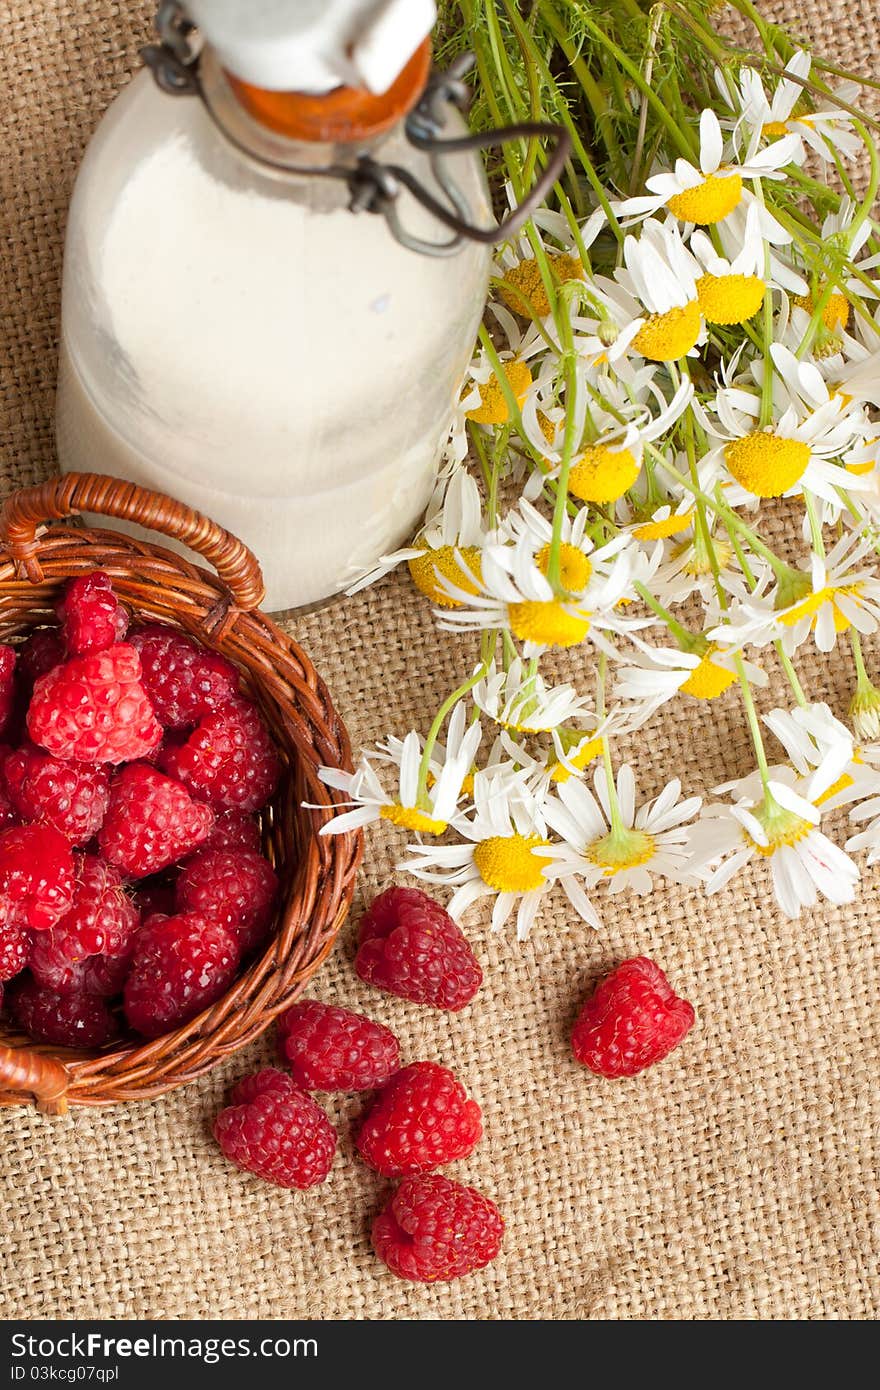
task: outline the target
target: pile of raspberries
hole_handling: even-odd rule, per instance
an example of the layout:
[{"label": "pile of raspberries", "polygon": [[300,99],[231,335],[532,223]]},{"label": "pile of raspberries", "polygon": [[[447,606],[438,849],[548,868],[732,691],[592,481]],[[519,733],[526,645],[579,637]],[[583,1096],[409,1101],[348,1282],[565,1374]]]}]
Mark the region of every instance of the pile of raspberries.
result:
[{"label": "pile of raspberries", "polygon": [[134,626],[105,573],[95,570],[69,581],[56,608],[58,625],[38,628],[19,647],[0,646],[0,996],[16,1024],[38,1042],[81,1049],[103,1048],[127,1029],[151,1040],[183,1024],[218,999],[270,930],[278,885],[274,868],[262,854],[256,813],[266,805],[279,780],[280,760],[258,710],[242,692],[236,667],[174,627],[156,622]]}]

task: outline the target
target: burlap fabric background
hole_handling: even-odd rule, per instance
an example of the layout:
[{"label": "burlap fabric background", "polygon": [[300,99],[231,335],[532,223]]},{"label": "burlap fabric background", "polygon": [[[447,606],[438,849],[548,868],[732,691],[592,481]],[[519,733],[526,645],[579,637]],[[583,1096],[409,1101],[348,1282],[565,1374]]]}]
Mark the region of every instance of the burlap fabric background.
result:
[{"label": "burlap fabric background", "polygon": [[[226,1166],[210,1137],[207,1124],[228,1082],[272,1055],[268,1039],[210,1077],[161,1101],[46,1120],[27,1110],[3,1111],[0,1306],[4,1317],[314,1317],[330,1319],[867,1318],[877,1308],[878,1213],[877,871],[869,872],[853,909],[815,911],[794,924],[780,918],[760,869],[708,903],[672,889],[605,907],[605,930],[592,934],[557,900],[526,946],[488,934],[484,917],[468,928],[486,970],[486,986],[462,1016],[443,1016],[365,989],[354,976],[350,927],[312,992],[365,1009],[399,1032],[407,1058],[437,1058],[457,1070],[484,1107],[486,1141],[453,1171],[497,1197],[509,1222],[503,1255],[490,1269],[451,1286],[428,1289],[395,1281],[372,1256],[367,1232],[388,1187],[353,1159],[346,1139],[329,1183],[312,1194],[285,1194]],[[104,108],[132,71],[154,6],[131,0],[19,0],[0,4],[2,59],[0,362],[0,465],[4,489],[42,479],[53,470],[52,408],[63,222],[77,161]],[[342,607],[297,623],[296,630],[330,684],[356,745],[420,724],[471,657],[437,636],[427,609],[398,576]],[[633,1082],[602,1083],[574,1064],[568,1050],[569,1025],[589,984],[617,961],[638,952],[653,955],[698,1010],[700,1022],[684,1046],[661,1066]],[[734,696],[712,705],[715,727],[698,723],[704,711],[682,706],[637,753],[639,778],[650,793],[674,770],[698,787],[745,769],[748,741]],[[802,5],[775,2],[763,8],[806,31],[829,54],[876,75],[880,53],[872,1],[818,0]],[[370,838],[357,904],[391,881],[396,842]],[[331,1107],[346,1135],[360,1103]],[[831,673],[829,689],[838,710],[847,697]]]}]

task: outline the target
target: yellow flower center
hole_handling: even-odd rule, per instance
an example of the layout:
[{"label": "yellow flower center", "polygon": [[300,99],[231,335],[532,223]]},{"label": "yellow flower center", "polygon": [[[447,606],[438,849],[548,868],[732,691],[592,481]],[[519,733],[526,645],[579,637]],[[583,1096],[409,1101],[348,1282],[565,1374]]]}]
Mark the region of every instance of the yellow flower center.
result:
[{"label": "yellow flower center", "polygon": [[641,466],[629,449],[614,450],[605,445],[589,445],[574,463],[569,472],[568,489],[571,494],[584,501],[599,503],[611,503],[621,498],[637,479]]},{"label": "yellow flower center", "polygon": [[[477,423],[490,425],[506,423],[510,417],[507,401],[497,375],[493,373],[486,383],[479,386],[481,402],[479,406],[466,412],[467,417]],[[519,406],[521,407],[532,381],[531,371],[526,363],[518,359],[502,364],[502,371]]]},{"label": "yellow flower center", "polygon": [[539,889],[547,884],[543,871],[546,863],[532,853],[534,848],[548,846],[550,842],[538,835],[515,835],[491,837],[477,844],[474,850],[474,862],[483,880],[489,887],[498,892],[525,893]]},{"label": "yellow flower center", "polygon": [[711,659],[718,649],[711,645],[680,689],[695,698],[707,700],[717,698],[737,680],[736,673],[719,666]]},{"label": "yellow flower center", "polygon": [[843,773],[826,791],[816,798],[814,804],[818,807],[824,804],[836,795],[852,786],[854,779],[847,773]]},{"label": "yellow flower center", "polygon": [[[699,533],[692,541],[678,547],[674,550],[674,558],[678,559],[684,555],[688,556],[682,567],[685,573],[693,577],[700,577],[714,572],[712,557],[702,537]],[[719,569],[724,570],[732,558],[733,550],[732,544],[717,537],[712,537],[712,547]]]},{"label": "yellow flower center", "polygon": [[559,761],[552,765],[550,772],[551,780],[557,783],[567,782],[573,774],[572,767],[582,771],[590,762],[602,752],[602,739],[592,739],[583,744],[577,752],[568,755],[567,760],[570,766],[566,766],[563,762]]},{"label": "yellow flower center", "polygon": [[727,444],[724,451],[726,463],[732,475],[745,490],[761,498],[780,497],[801,478],[810,461],[810,449],[806,443],[762,431],[756,431],[744,437]]},{"label": "yellow flower center", "polygon": [[[833,334],[847,326],[850,316],[850,305],[846,297],[841,293],[833,292],[824,306],[821,317],[822,324]],[[812,295],[792,295],[792,303],[811,315],[815,312],[816,302]]]},{"label": "yellow flower center", "polygon": [[725,176],[713,174],[694,187],[672,196],[667,203],[667,207],[679,220],[704,225],[714,224],[726,217],[739,205],[743,194],[742,178],[738,173]]},{"label": "yellow flower center", "polygon": [[717,276],[706,273],[696,281],[698,300],[704,316],[708,322],[721,325],[741,324],[753,317],[763,302],[765,289],[764,281],[753,275],[732,274]]},{"label": "yellow flower center", "polygon": [[[461,601],[447,594],[438,583],[438,574],[444,577],[466,593],[472,595],[478,592],[472,580],[462,569],[456,555],[456,547],[445,545],[434,549],[424,547],[420,555],[408,561],[409,572],[418,589],[432,601],[443,607],[454,608],[461,606]],[[474,575],[479,578],[481,574],[481,555],[478,547],[458,547],[459,553]]]},{"label": "yellow flower center", "polygon": [[611,877],[619,871],[637,867],[651,860],[655,852],[655,840],[649,833],[637,830],[628,829],[616,832],[611,832],[605,837],[587,846],[584,851],[585,857],[603,869],[605,877]]},{"label": "yellow flower center", "polygon": [[539,409],[536,416],[538,424],[545,439],[552,447],[556,434],[556,424],[547,416],[545,412]]},{"label": "yellow flower center", "polygon": [[[578,547],[566,542],[561,542],[559,550],[559,570],[561,583],[569,593],[581,593],[589,583],[593,570],[590,559]],[[551,547],[549,541],[537,552],[536,563],[539,570],[546,576],[548,572]]]},{"label": "yellow flower center", "polygon": [[[521,314],[531,313],[536,317],[543,317],[550,313],[550,305],[537,260],[532,258],[521,262],[506,272],[504,279],[498,287],[499,297],[508,307]],[[559,284],[575,279],[583,279],[583,266],[580,259],[563,253],[547,257],[554,280]]]},{"label": "yellow flower center", "polygon": [[410,830],[435,835],[442,835],[448,827],[447,822],[431,818],[428,814],[414,807],[405,807],[397,803],[390,803],[380,807],[380,817],[395,825]]},{"label": "yellow flower center", "polygon": [[701,313],[699,301],[695,299],[690,301],[684,306],[678,306],[664,313],[649,315],[633,341],[634,349],[647,359],[662,362],[676,360],[685,356],[696,343],[701,328]]},{"label": "yellow flower center", "polygon": [[635,528],[633,534],[636,539],[643,541],[667,538],[680,533],[688,529],[692,522],[694,513],[690,511],[683,514],[674,513],[667,517],[659,520],[643,523]]},{"label": "yellow flower center", "polygon": [[788,132],[788,124],[784,121],[777,120],[764,123],[762,127],[762,134],[769,137],[780,137],[785,136]]},{"label": "yellow flower center", "polygon": [[835,632],[840,633],[846,632],[851,626],[850,620],[840,608],[835,595],[841,594],[851,597],[859,596],[860,584],[848,586],[827,586],[810,594],[800,602],[779,613],[779,622],[786,626],[793,626],[806,617],[812,617],[811,629],[815,630],[821,608],[828,602],[832,605]]},{"label": "yellow flower center", "polygon": [[[461,785],[461,794],[466,795],[472,795],[474,790],[474,773],[467,773],[463,779]],[[436,783],[437,779],[433,772],[429,771],[426,778],[426,784],[429,791]]]},{"label": "yellow flower center", "polygon": [[768,838],[768,844],[762,847],[744,828],[743,836],[747,844],[751,846],[759,856],[770,858],[782,845],[792,846],[804,838],[814,827],[811,823],[792,812],[779,811],[770,816],[763,809],[752,811],[764,828]]},{"label": "yellow flower center", "polygon": [[508,614],[511,633],[521,641],[529,641],[544,646],[572,647],[583,641],[589,630],[589,617],[583,613],[571,613],[557,600],[540,601],[526,600],[508,605]]}]

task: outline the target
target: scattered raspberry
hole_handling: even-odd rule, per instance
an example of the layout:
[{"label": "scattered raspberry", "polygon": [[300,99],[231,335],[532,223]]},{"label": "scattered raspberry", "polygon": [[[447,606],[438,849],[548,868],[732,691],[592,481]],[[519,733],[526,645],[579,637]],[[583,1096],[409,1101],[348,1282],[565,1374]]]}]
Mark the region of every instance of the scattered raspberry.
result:
[{"label": "scattered raspberry", "polygon": [[461,1185],[439,1174],[406,1178],[400,1185],[386,1208],[375,1220],[372,1230],[373,1246],[380,1259],[399,1277],[423,1283],[446,1281],[465,1275],[489,1264],[499,1254],[504,1230],[504,1221],[496,1205],[474,1188]]},{"label": "scattered raspberry", "polygon": [[5,763],[11,752],[8,747],[0,745],[0,830],[19,823],[19,819],[15,809],[10,799],[4,776]]},{"label": "scattered raspberry", "polygon": [[300,1089],[288,1074],[272,1067],[268,1067],[243,1078],[234,1086],[230,1095],[231,1105],[245,1105],[266,1092],[276,1090],[286,1096],[292,1093],[299,1093]]},{"label": "scattered raspberry", "polygon": [[384,1085],[398,1068],[400,1053],[398,1041],[390,1030],[358,1013],[311,999],[294,1005],[279,1017],[279,1050],[290,1067],[294,1080],[306,1090],[331,1091],[359,1091]]},{"label": "scattered raspberry", "polygon": [[72,656],[105,650],[125,637],[129,622],[128,614],[115,595],[109,576],[99,569],[67,581],[62,598],[56,606],[56,613],[62,625],[62,634],[68,654]]},{"label": "scattered raspberry", "polygon": [[356,1140],[358,1150],[368,1164],[386,1177],[397,1177],[421,1173],[466,1156],[474,1149],[482,1134],[480,1106],[468,1098],[464,1088],[451,1071],[434,1062],[414,1062],[397,1073],[382,1091],[363,1122]]},{"label": "scattered raspberry", "polygon": [[236,938],[244,955],[265,939],[271,922],[278,884],[274,869],[260,854],[238,850],[201,850],[183,866],[176,888],[176,905],[178,910],[195,912],[226,927]]},{"label": "scattered raspberry", "polygon": [[0,902],[5,920],[35,930],[45,930],[53,926],[69,909],[72,902],[74,882],[74,864],[70,844],[59,832],[50,826],[32,825],[7,829],[0,833]]},{"label": "scattered raspberry", "polygon": [[76,846],[84,845],[96,834],[102,823],[109,801],[109,771],[100,765],[62,760],[31,745],[25,745],[6,756],[3,766],[3,777],[11,806],[21,820],[51,825]]},{"label": "scattered raspberry", "polygon": [[121,642],[108,650],[74,657],[40,678],[36,683],[27,716],[28,731],[33,741],[56,755],[92,763],[116,763],[139,758],[161,741],[162,733],[140,679],[140,660],[134,647]]},{"label": "scattered raspberry", "polygon": [[59,993],[89,993],[108,996],[121,992],[130,965],[139,924],[139,914],[124,890],[121,877],[115,868],[92,856],[79,856],[72,907],[50,931],[40,933],[31,950],[30,967],[37,984]]},{"label": "scattered raspberry", "polygon": [[16,651],[8,645],[0,644],[0,734],[5,732],[12,716],[15,703],[15,689],[14,670],[16,662]]},{"label": "scattered raspberry", "polygon": [[10,993],[9,1000],[12,1014],[18,1024],[36,1041],[57,1046],[92,1050],[103,1046],[118,1035],[118,1022],[104,1000],[94,995],[82,994],[58,994],[43,988],[32,979],[25,977]]},{"label": "scattered raspberry", "polygon": [[470,1002],[482,983],[482,971],[468,942],[460,928],[441,906],[420,890],[393,886],[377,897],[361,921],[355,970],[364,981],[413,1002],[457,1012]]},{"label": "scattered raspberry", "polygon": [[102,856],[133,877],[145,876],[167,867],[193,851],[207,836],[213,824],[215,814],[209,807],[195,802],[183,786],[143,763],[134,763],[119,770],[111,784],[110,804],[98,837]]},{"label": "scattered raspberry", "polygon": [[279,761],[268,732],[256,708],[247,702],[239,700],[220,711],[207,715],[183,744],[163,751],[161,764],[165,770],[188,786],[196,795],[219,809],[234,808],[247,812],[254,811],[265,805],[277,785],[280,769]]},{"label": "scattered raspberry", "polygon": [[691,1004],[675,995],[663,971],[650,958],[638,957],[621,963],[603,980],[583,1006],[573,1030],[572,1045],[575,1058],[594,1072],[606,1078],[632,1077],[666,1056],[682,1041],[694,1023],[695,1013]]},{"label": "scattered raspberry", "polygon": [[132,1028],[149,1038],[157,1037],[182,1025],[218,1000],[231,982],[239,961],[238,945],[223,927],[192,913],[164,918],[155,915],[138,935],[131,970],[124,988],[125,1014]]},{"label": "scattered raspberry", "polygon": [[7,981],[17,975],[27,966],[31,947],[31,937],[27,930],[12,923],[5,922],[0,925],[0,981]]},{"label": "scattered raspberry", "polygon": [[240,1084],[232,1096],[244,1100],[220,1111],[214,1122],[214,1134],[225,1156],[239,1167],[281,1187],[307,1189],[324,1181],[331,1167],[337,1143],[337,1136],[327,1116],[314,1100],[287,1078],[288,1086],[283,1088],[277,1080],[279,1073],[270,1069],[268,1084],[262,1082],[267,1073],[262,1072]]},{"label": "scattered raspberry", "polygon": [[32,632],[19,649],[18,674],[19,687],[29,700],[37,680],[64,662],[66,655],[65,648],[59,628],[39,628]]},{"label": "scattered raspberry", "polygon": [[244,850],[256,853],[261,853],[261,835],[259,826],[253,817],[241,811],[230,809],[219,814],[209,835],[201,847],[199,852],[211,850]]},{"label": "scattered raspberry", "polygon": [[160,723],[169,729],[191,728],[206,715],[223,708],[239,696],[239,675],[234,666],[218,653],[208,650],[175,628],[153,622],[139,628],[131,634],[131,643],[138,651],[141,658],[144,684]]}]

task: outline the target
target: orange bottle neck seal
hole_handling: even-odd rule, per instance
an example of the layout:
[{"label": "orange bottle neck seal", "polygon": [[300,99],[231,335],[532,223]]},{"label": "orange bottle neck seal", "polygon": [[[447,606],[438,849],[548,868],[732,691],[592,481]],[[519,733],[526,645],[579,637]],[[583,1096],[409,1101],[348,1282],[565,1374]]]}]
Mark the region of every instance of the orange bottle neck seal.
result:
[{"label": "orange bottle neck seal", "polygon": [[298,92],[271,91],[248,84],[227,71],[225,76],[233,92],[250,117],[260,124],[292,140],[333,144],[367,141],[382,134],[403,119],[419,100],[426,86],[431,66],[431,41],[425,39],[390,87],[379,96],[363,89],[342,86],[320,95]]}]

